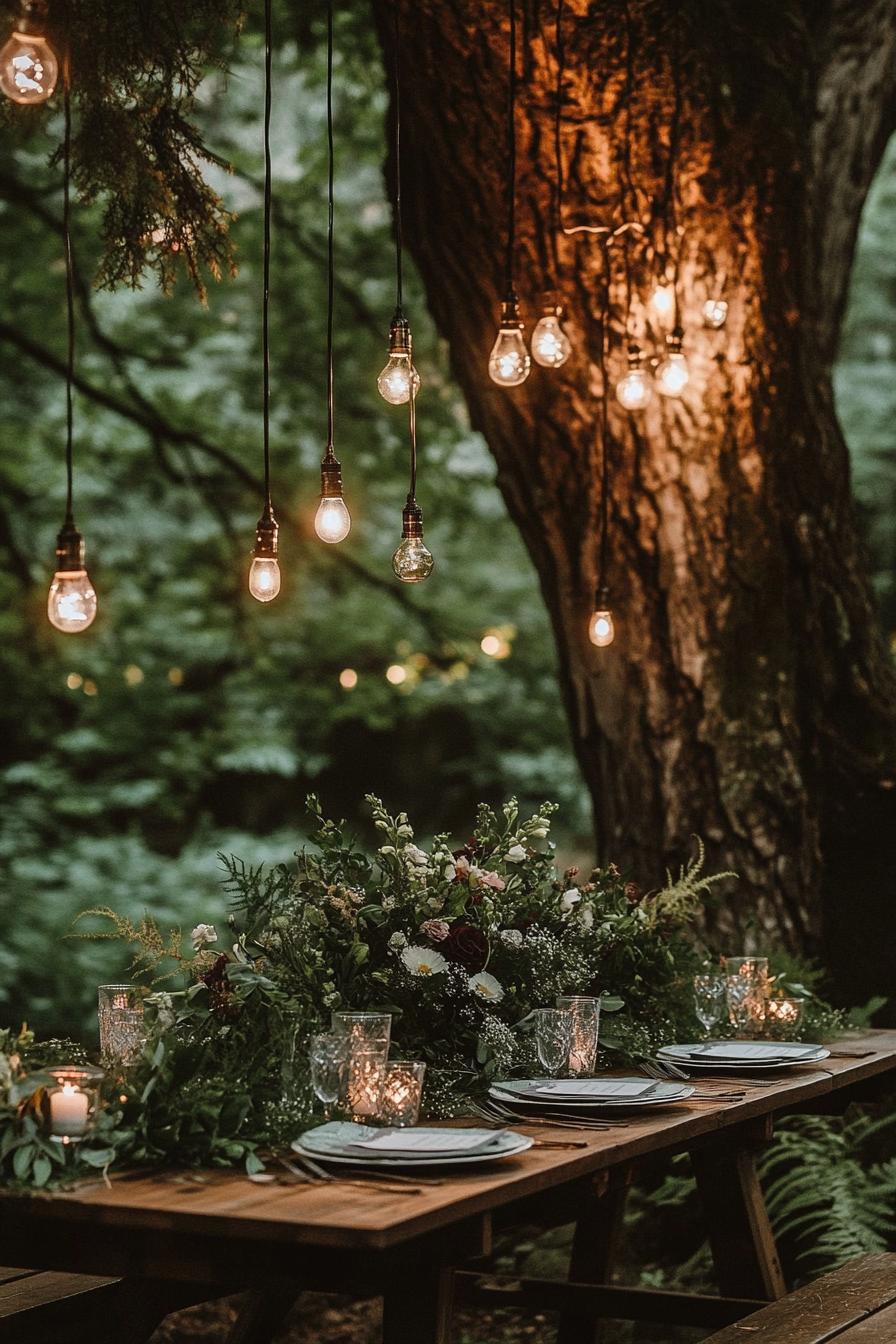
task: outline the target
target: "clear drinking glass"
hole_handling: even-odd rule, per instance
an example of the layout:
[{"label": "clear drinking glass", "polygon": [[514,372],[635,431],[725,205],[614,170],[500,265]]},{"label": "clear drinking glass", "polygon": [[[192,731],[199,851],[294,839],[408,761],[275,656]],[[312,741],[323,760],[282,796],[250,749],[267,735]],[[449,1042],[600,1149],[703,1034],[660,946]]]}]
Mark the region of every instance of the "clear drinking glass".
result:
[{"label": "clear drinking glass", "polygon": [[569,1072],[574,1075],[587,1075],[595,1073],[599,1030],[600,998],[584,996],[557,996],[556,1007],[570,1012],[572,1019],[572,1037],[569,1061]]},{"label": "clear drinking glass", "polygon": [[368,1123],[378,1119],[380,1115],[387,1068],[386,1051],[380,1044],[369,1046],[351,1046],[346,1072],[345,1106],[351,1119],[358,1123]]},{"label": "clear drinking glass", "polygon": [[107,1067],[126,1066],[134,1063],[138,1059],[146,1038],[143,997],[139,988],[131,984],[111,984],[98,986],[98,1016],[101,1059]]},{"label": "clear drinking glass", "polygon": [[349,1041],[347,1037],[328,1033],[322,1033],[311,1036],[309,1051],[309,1059],[312,1085],[316,1096],[323,1105],[325,1119],[329,1119],[330,1111],[342,1092],[349,1058]]},{"label": "clear drinking glass", "polygon": [[775,1039],[792,1039],[802,1017],[803,1000],[795,997],[770,998],[766,1006],[766,1030],[768,1035]]},{"label": "clear drinking glass", "polygon": [[765,1026],[766,1008],[770,993],[771,983],[768,973],[768,959],[763,957],[743,956],[733,957],[722,957],[722,969],[727,978],[727,989],[730,1021],[740,1035],[752,1036],[761,1035]]},{"label": "clear drinking glass", "polygon": [[388,1061],[385,1066],[384,1083],[379,1117],[385,1124],[397,1127],[414,1126],[418,1121],[422,1095],[422,1088],[426,1065],[421,1061]]},{"label": "clear drinking glass", "polygon": [[349,1037],[353,1046],[361,1046],[384,1045],[387,1053],[389,1047],[391,1031],[391,1014],[385,1013],[342,1011],[333,1011],[331,1019],[331,1031],[335,1034]]},{"label": "clear drinking glass", "polygon": [[727,1002],[727,978],[717,973],[695,975],[693,983],[695,1012],[707,1036],[726,1014]]},{"label": "clear drinking glass", "polygon": [[535,1032],[538,1060],[549,1076],[555,1077],[568,1067],[573,1040],[573,1018],[569,1010],[555,1008],[535,1009]]}]

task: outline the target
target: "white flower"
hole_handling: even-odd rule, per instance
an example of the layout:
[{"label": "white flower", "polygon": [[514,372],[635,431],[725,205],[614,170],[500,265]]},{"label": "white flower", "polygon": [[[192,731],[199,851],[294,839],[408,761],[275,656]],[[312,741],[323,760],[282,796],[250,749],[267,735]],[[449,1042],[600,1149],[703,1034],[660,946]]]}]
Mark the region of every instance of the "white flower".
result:
[{"label": "white flower", "polygon": [[389,947],[396,950],[405,947],[407,943],[407,937],[401,932],[396,930],[390,937],[388,941]]},{"label": "white flower", "polygon": [[504,997],[504,989],[496,978],[485,972],[481,972],[469,978],[468,987],[471,993],[484,1000],[491,1002],[498,1002]]},{"label": "white flower", "polygon": [[449,935],[449,925],[446,921],[437,919],[428,919],[423,922],[420,927],[420,931],[434,941],[443,941]]},{"label": "white flower", "polygon": [[217,942],[217,934],[214,925],[201,923],[192,930],[191,937],[191,941],[194,952],[198,952],[208,944]]},{"label": "white flower", "polygon": [[417,945],[408,945],[401,954],[401,960],[408,971],[415,976],[426,977],[442,973],[447,969],[448,963],[442,955],[434,950]]},{"label": "white flower", "polygon": [[382,898],[381,903],[383,910],[388,911],[392,910],[396,904],[396,896],[387,893]]},{"label": "white flower", "polygon": [[443,880],[450,881],[454,880],[457,875],[457,871],[455,863],[452,861],[446,864],[443,871]]},{"label": "white flower", "polygon": [[508,851],[505,857],[507,862],[514,863],[520,863],[525,861],[527,857],[526,849],[520,843],[515,843]]},{"label": "white flower", "polygon": [[397,832],[398,836],[405,839],[410,839],[413,835],[413,831],[410,825],[406,824],[398,825]]},{"label": "white flower", "polygon": [[471,866],[469,860],[466,856],[462,855],[455,860],[455,876],[459,878],[469,878],[471,871]]},{"label": "white flower", "polygon": [[581,905],[576,916],[578,922],[583,929],[587,931],[591,931],[594,924],[594,909],[591,903],[586,902]]},{"label": "white flower", "polygon": [[429,861],[428,856],[420,848],[413,844],[410,844],[404,847],[403,854],[405,859],[411,867],[427,868]]},{"label": "white flower", "polygon": [[564,892],[560,899],[560,908],[561,912],[566,914],[571,913],[574,907],[581,899],[581,894],[578,888],[573,887]]},{"label": "white flower", "polygon": [[523,942],[523,935],[521,931],[514,928],[502,930],[499,936],[504,945],[511,948],[519,948]]},{"label": "white flower", "polygon": [[380,847],[379,852],[380,855],[390,856],[396,854],[395,846],[387,845]]}]

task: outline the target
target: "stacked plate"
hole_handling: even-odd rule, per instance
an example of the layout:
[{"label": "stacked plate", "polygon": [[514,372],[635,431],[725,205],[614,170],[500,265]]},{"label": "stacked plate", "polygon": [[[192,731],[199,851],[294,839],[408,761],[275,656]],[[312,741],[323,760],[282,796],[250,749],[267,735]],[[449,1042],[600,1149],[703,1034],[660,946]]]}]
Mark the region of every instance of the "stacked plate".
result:
[{"label": "stacked plate", "polygon": [[693,1094],[694,1088],[686,1083],[674,1081],[662,1082],[643,1077],[598,1076],[593,1078],[513,1080],[493,1085],[490,1089],[490,1096],[501,1105],[517,1107],[522,1111],[539,1111],[547,1115],[573,1107],[581,1111],[632,1109],[659,1106],[685,1100]]},{"label": "stacked plate", "polygon": [[829,1056],[830,1051],[820,1045],[797,1042],[782,1042],[747,1040],[712,1040],[698,1043],[675,1044],[662,1047],[657,1052],[657,1059],[683,1067],[709,1071],[749,1070],[764,1071],[786,1069],[803,1064],[815,1064]]},{"label": "stacked plate", "polygon": [[352,1123],[330,1122],[309,1131],[290,1145],[297,1153],[330,1163],[370,1167],[423,1169],[436,1166],[464,1167],[514,1156],[532,1147],[534,1140],[510,1130],[497,1131],[481,1128],[432,1128],[424,1127],[371,1129]]}]

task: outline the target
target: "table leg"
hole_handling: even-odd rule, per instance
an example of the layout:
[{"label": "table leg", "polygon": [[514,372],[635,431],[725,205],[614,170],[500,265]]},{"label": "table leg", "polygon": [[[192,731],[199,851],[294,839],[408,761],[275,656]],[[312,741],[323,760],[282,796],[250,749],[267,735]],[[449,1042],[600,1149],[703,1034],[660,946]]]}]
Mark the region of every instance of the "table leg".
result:
[{"label": "table leg", "polygon": [[294,1285],[272,1284],[262,1289],[254,1290],[245,1295],[236,1320],[227,1334],[225,1344],[269,1344],[298,1297],[300,1290]]},{"label": "table leg", "polygon": [[708,1235],[720,1291],[725,1296],[761,1298],[768,1301],[777,1300],[786,1295],[786,1287],[756,1167],[754,1153],[748,1144],[733,1144],[720,1141],[691,1152],[691,1159],[706,1218]]},{"label": "table leg", "polygon": [[[631,1167],[623,1166],[597,1174],[590,1195],[577,1220],[574,1236],[568,1276],[570,1281],[589,1284],[607,1284],[611,1281],[623,1224],[626,1201],[633,1174]],[[599,1344],[603,1329],[601,1321],[564,1311],[560,1317],[556,1344]]]},{"label": "table leg", "polygon": [[399,1271],[385,1284],[383,1295],[383,1344],[449,1344],[452,1303],[452,1272],[450,1268],[437,1264],[426,1266],[410,1263],[403,1273]]}]

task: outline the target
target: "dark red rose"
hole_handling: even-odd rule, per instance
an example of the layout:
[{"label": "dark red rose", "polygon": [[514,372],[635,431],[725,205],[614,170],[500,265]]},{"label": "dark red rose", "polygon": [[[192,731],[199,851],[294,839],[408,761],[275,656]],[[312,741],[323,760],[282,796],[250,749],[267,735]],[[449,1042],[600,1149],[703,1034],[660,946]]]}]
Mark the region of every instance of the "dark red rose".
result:
[{"label": "dark red rose", "polygon": [[206,985],[209,991],[209,1005],[213,1012],[224,1018],[236,1016],[237,1006],[233,999],[233,990],[225,971],[229,963],[228,957],[222,953],[215,961],[209,970],[200,976],[200,981]]},{"label": "dark red rose", "polygon": [[485,967],[488,957],[488,944],[485,935],[478,929],[466,923],[459,922],[452,925],[446,938],[439,944],[439,950],[450,961],[463,967],[471,974],[477,973]]}]

